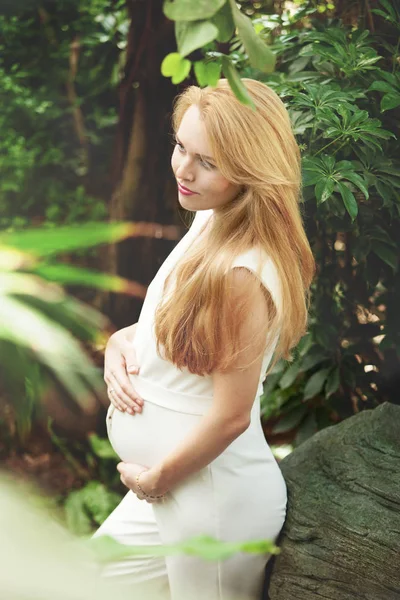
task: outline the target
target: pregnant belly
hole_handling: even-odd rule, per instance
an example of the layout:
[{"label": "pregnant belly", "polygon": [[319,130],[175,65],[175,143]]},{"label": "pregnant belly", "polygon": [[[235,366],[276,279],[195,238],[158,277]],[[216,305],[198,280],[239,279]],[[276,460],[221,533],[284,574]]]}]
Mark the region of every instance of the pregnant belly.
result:
[{"label": "pregnant belly", "polygon": [[120,411],[113,406],[109,408],[107,415],[107,429],[110,442],[114,450],[122,461],[141,464],[150,467],[157,463],[177,447],[180,441],[184,439],[202,416],[183,413],[160,406],[152,402],[145,400],[142,411],[134,415]]}]

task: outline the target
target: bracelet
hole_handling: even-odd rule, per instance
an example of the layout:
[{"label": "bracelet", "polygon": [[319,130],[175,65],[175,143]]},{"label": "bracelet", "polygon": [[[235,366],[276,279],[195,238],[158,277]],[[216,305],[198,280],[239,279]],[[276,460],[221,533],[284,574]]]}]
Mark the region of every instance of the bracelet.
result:
[{"label": "bracelet", "polygon": [[153,499],[163,499],[165,498],[165,494],[161,495],[151,495],[146,493],[140,485],[139,480],[140,475],[147,469],[145,469],[139,473],[136,477],[136,483],[140,491],[146,498]]}]

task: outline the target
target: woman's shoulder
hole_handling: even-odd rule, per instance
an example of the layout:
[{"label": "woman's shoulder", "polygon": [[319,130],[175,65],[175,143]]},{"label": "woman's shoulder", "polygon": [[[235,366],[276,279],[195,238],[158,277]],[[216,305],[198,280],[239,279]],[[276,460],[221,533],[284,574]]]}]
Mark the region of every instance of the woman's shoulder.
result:
[{"label": "woman's shoulder", "polygon": [[247,266],[253,270],[257,270],[259,264],[262,269],[267,269],[276,270],[275,264],[270,256],[267,251],[260,246],[256,245],[249,248],[244,251],[236,256],[233,261],[232,266]]},{"label": "woman's shoulder", "polygon": [[276,304],[280,304],[280,281],[277,268],[271,257],[266,250],[258,246],[254,246],[236,256],[232,263],[232,268],[237,267],[245,267],[254,273],[271,294]]}]

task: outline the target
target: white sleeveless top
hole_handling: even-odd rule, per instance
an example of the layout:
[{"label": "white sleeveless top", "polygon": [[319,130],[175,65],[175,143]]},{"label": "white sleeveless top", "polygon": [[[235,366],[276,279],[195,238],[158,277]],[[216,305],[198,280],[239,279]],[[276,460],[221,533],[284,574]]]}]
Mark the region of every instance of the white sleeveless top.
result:
[{"label": "white sleeveless top", "polygon": [[[159,357],[156,350],[156,340],[154,332],[154,314],[163,292],[164,281],[176,263],[197,237],[202,227],[213,214],[213,209],[196,211],[196,216],[188,231],[164,261],[148,288],[138,321],[133,342],[140,371],[138,375],[130,375],[133,386],[143,399],[181,412],[196,414],[204,414],[212,403],[213,395],[213,383],[212,374],[202,376],[191,373],[186,367],[179,369],[170,362]],[[263,259],[262,282],[271,294],[278,311],[280,310],[281,302],[279,279],[275,266],[269,257],[261,249],[253,248],[235,258],[232,267],[245,266],[256,274],[258,260]],[[262,395],[265,374],[272,357],[278,338],[277,336],[271,350],[265,353],[262,364],[256,398]]]}]

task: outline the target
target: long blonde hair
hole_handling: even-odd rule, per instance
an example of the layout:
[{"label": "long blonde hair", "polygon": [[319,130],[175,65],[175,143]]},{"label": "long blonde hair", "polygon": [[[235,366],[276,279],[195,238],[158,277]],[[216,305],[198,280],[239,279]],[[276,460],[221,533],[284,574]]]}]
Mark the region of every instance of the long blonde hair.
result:
[{"label": "long blonde hair", "polygon": [[[216,165],[223,176],[231,182],[242,186],[242,192],[233,200],[218,208],[208,226],[207,235],[200,235],[174,267],[165,282],[163,296],[155,312],[155,330],[158,354],[162,343],[165,358],[181,369],[185,366],[191,373],[202,375],[229,369],[237,358],[240,327],[247,313],[252,293],[261,287],[268,302],[268,319],[260,334],[265,341],[261,353],[271,350],[273,356],[268,373],[280,357],[291,359],[290,351],[306,332],[309,303],[309,288],[315,272],[315,262],[304,230],[300,208],[301,175],[300,154],[285,106],[276,93],[265,84],[251,79],[242,79],[256,107],[255,111],[239,102],[232,92],[226,79],[221,79],[216,88],[190,86],[176,99],[173,115],[173,127],[176,132],[187,109],[194,104],[199,108]],[[280,284],[280,303],[276,305],[257,277],[251,277],[241,302],[233,301],[232,292],[231,268],[235,257],[257,245],[274,263]],[[167,293],[168,285],[175,279],[175,287]]]}]

